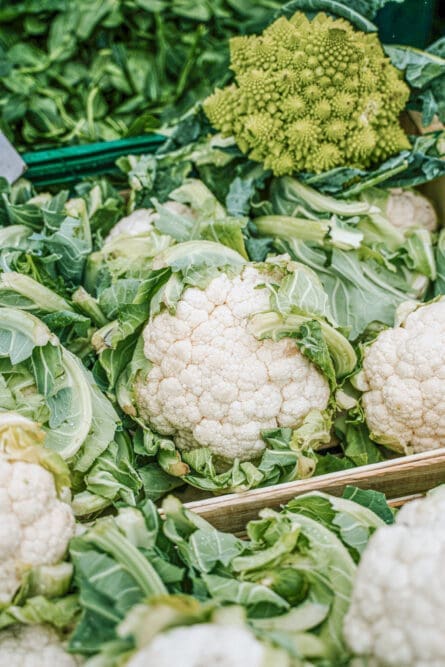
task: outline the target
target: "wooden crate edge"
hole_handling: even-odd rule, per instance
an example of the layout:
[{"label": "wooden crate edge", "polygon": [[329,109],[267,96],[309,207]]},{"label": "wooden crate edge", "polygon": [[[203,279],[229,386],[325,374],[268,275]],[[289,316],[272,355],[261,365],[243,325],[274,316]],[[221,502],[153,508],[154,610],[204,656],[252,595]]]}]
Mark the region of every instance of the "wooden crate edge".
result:
[{"label": "wooden crate edge", "polygon": [[419,495],[440,484],[445,482],[445,448],[439,450],[395,459],[384,463],[374,464],[326,475],[236,494],[232,494],[185,503],[185,507],[199,514],[218,529],[235,533],[242,533],[248,521],[257,517],[261,508],[268,507],[276,509],[290,501],[293,497],[316,490],[327,492],[333,495],[341,495],[347,485],[353,485],[365,489],[373,489],[385,493],[388,499],[397,499]]}]

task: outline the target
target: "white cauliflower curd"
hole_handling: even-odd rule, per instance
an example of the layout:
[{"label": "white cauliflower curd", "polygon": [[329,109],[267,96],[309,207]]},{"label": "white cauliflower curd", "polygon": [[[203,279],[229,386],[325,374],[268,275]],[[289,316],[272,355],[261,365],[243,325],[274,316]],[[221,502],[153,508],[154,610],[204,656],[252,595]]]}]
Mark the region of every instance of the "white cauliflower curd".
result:
[{"label": "white cauliflower curd", "polygon": [[389,195],[386,204],[386,214],[392,225],[403,230],[416,226],[425,228],[430,231],[434,231],[437,227],[437,215],[433,206],[427,198],[414,190],[398,188],[389,189]]},{"label": "white cauliflower curd", "polygon": [[203,623],[187,627],[178,627],[156,636],[151,643],[137,652],[133,658],[128,662],[127,667],[170,667],[177,665],[183,667],[247,667],[261,667],[265,664],[266,650],[247,629],[235,626]]},{"label": "white cauliflower curd", "polygon": [[13,413],[0,413],[0,606],[10,603],[21,584],[27,570],[44,565],[54,565],[60,562],[66,553],[69,541],[74,534],[75,520],[71,506],[59,499],[53,474],[38,463],[18,459],[22,446],[24,458],[37,447],[43,447],[40,443],[36,444],[43,434],[36,423]]},{"label": "white cauliflower curd", "polygon": [[445,663],[445,604],[444,600],[445,582],[445,487],[440,487],[424,499],[408,503],[398,514],[395,525],[379,528],[371,538],[358,567],[350,607],[344,622],[344,634],[347,642],[354,653],[369,659],[365,664],[375,667],[443,667]]},{"label": "white cauliflower curd", "polygon": [[445,446],[445,414],[443,397],[445,390],[445,298],[419,307],[408,315],[400,325],[381,332],[365,351],[362,371],[357,379],[357,387],[363,391],[362,402],[366,420],[374,440],[398,451],[417,453]]},{"label": "white cauliflower curd", "polygon": [[16,625],[0,631],[0,667],[76,667],[82,663],[78,658],[67,653],[55,630],[49,626],[43,625],[33,625],[27,626]]},{"label": "white cauliflower curd", "polygon": [[311,409],[325,410],[331,394],[327,380],[311,362],[300,353],[294,340],[285,337],[280,340],[258,340],[249,329],[249,318],[253,315],[270,309],[270,293],[265,284],[271,281],[271,277],[252,266],[246,266],[236,277],[222,273],[213,279],[205,289],[190,287],[185,289],[177,305],[175,315],[164,310],[147,324],[143,333],[145,355],[152,365],[148,373],[139,373],[133,389],[140,416],[160,434],[173,436],[178,448],[184,450],[207,446],[215,456],[229,462],[237,458],[243,461],[258,458],[266,448],[261,436],[262,429],[299,426]]}]

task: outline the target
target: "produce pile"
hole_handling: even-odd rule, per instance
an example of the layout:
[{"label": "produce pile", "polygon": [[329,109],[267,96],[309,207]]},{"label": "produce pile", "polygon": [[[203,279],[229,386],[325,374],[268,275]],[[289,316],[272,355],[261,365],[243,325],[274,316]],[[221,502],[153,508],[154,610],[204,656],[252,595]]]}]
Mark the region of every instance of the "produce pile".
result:
[{"label": "produce pile", "polygon": [[[308,0],[237,4],[237,11],[259,19],[256,34],[233,36],[227,53],[211,41],[190,40],[193,56],[185,59],[185,31],[165,62],[164,31],[179,13],[193,23],[188,3],[126,2],[90,4],[78,22],[79,3],[48,3],[44,14],[31,1],[0,11],[0,111],[4,129],[21,146],[108,138],[149,128],[148,112],[178,114],[177,57],[183,62],[189,86],[197,79],[192,108],[162,129],[167,141],[153,154],[119,158],[118,175],[82,181],[71,191],[38,191],[24,178],[12,185],[0,178],[0,541],[0,667],[20,666],[32,646],[40,665],[107,667],[178,664],[196,667],[199,656],[207,664],[294,667],[429,667],[445,663],[441,619],[444,487],[394,513],[380,494],[348,488],[342,500],[314,492],[297,498],[279,512],[265,509],[247,528],[247,539],[220,532],[182,505],[185,500],[264,487],[444,447],[445,287],[445,206],[440,187],[445,177],[444,40],[424,52],[380,44],[371,20],[383,2]],[[77,85],[71,96],[64,77],[78,68],[72,54],[86,58],[95,38],[103,45],[103,59],[90,68],[110,78]],[[120,76],[147,76],[154,69],[162,76],[158,93],[135,92],[127,108],[116,83]],[[212,3],[216,43],[237,32],[237,17],[222,3]],[[153,58],[130,47],[124,64],[123,25],[133,26],[125,37],[137,43],[140,29],[156,35]],[[72,103],[71,120],[54,121],[49,103],[36,96],[37,83],[58,111]],[[48,32],[59,56],[47,59],[38,43]],[[23,23],[36,40],[23,50],[15,27]],[[221,56],[210,79],[201,76],[214,49]],[[130,23],[137,5],[147,11],[147,25]],[[31,87],[20,101],[10,81],[23,93],[23,76]],[[96,113],[102,95],[110,106]],[[27,104],[44,104],[34,115]],[[440,619],[428,629],[429,615]]]},{"label": "produce pile", "polygon": [[[0,556],[0,666],[23,666],[32,657],[33,666],[140,667],[144,665],[195,667],[200,664],[242,667],[248,659],[256,667],[336,667],[374,664],[383,667],[415,667],[444,661],[442,600],[443,518],[445,487],[441,486],[425,498],[407,504],[395,517],[382,494],[348,487],[342,499],[315,492],[297,497],[279,512],[267,509],[247,525],[247,540],[219,531],[171,495],[162,503],[163,517],[149,499],[136,508],[120,502],[115,514],[83,524],[76,522],[70,496],[68,468],[61,457],[42,446],[45,434],[38,424],[14,412],[3,412],[0,421],[0,471],[3,482],[1,513],[2,538]],[[429,655],[434,662],[419,662]],[[435,615],[436,626],[427,627]]]}]

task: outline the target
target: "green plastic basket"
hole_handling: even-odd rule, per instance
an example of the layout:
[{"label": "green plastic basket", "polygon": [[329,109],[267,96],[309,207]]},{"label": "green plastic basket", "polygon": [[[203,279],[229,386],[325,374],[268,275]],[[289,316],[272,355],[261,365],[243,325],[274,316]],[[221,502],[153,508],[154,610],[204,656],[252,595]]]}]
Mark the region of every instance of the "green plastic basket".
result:
[{"label": "green plastic basket", "polygon": [[112,172],[116,169],[115,163],[118,158],[124,155],[133,154],[154,153],[165,140],[164,136],[156,134],[147,135],[108,142],[104,142],[25,153],[22,157],[27,166],[25,177],[40,187],[61,184],[71,184],[89,176],[95,176]]}]

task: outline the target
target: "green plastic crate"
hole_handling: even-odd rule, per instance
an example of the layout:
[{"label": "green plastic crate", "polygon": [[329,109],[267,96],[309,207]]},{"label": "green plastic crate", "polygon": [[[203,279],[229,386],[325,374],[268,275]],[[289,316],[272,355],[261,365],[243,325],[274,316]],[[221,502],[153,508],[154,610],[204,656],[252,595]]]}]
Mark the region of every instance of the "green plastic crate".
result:
[{"label": "green plastic crate", "polygon": [[165,137],[157,134],[149,135],[113,141],[82,145],[26,153],[21,155],[27,166],[25,177],[40,187],[61,184],[71,184],[89,176],[95,176],[111,172],[116,169],[115,164],[116,160],[123,155],[134,154],[154,153],[165,141]]},{"label": "green plastic crate", "polygon": [[379,12],[377,18],[376,23],[379,29],[379,37],[384,44],[394,43],[407,45],[423,49],[426,48],[431,41],[432,35],[434,14],[436,7],[436,0],[405,0],[402,4],[390,3]]}]

